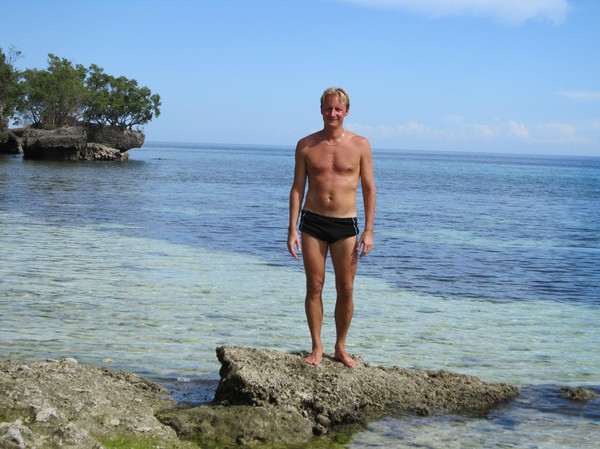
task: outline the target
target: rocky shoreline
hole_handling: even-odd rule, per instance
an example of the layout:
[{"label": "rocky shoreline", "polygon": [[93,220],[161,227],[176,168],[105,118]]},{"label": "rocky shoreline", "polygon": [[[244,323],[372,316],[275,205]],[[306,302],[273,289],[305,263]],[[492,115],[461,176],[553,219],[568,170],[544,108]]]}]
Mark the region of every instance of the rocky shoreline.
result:
[{"label": "rocky shoreline", "polygon": [[316,368],[304,363],[303,355],[249,348],[224,346],[216,349],[221,365],[221,378],[213,402],[185,408],[170,397],[165,387],[131,373],[81,365],[75,359],[52,360],[28,363],[9,361],[0,362],[0,448],[72,448],[151,447],[174,448],[223,447],[317,447],[333,447],[333,436],[349,426],[362,425],[386,415],[411,414],[426,416],[450,413],[455,414],[482,415],[519,395],[518,388],[505,384],[483,382],[475,377],[443,371],[426,371],[373,367],[359,359],[356,369],[349,369],[328,357]]}]

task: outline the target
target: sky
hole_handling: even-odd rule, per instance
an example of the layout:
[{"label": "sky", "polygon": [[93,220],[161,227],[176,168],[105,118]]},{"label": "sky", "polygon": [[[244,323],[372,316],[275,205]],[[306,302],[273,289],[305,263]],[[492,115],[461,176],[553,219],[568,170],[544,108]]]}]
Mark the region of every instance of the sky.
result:
[{"label": "sky", "polygon": [[46,69],[49,52],[83,66],[96,64],[112,75],[132,78],[161,96],[161,114],[143,127],[147,142],[183,142],[294,146],[301,137],[323,128],[318,99],[325,88],[337,85],[348,90],[352,104],[344,127],[368,138],[374,149],[388,149],[600,156],[600,0],[177,0],[0,0],[0,47],[6,51],[12,46],[23,53],[15,67]]}]

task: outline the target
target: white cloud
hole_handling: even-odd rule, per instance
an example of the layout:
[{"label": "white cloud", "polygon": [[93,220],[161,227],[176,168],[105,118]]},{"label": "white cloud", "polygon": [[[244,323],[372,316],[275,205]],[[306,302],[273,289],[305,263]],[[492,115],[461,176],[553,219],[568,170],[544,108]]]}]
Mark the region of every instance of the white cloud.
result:
[{"label": "white cloud", "polygon": [[527,140],[530,139],[530,133],[528,129],[524,124],[515,122],[511,120],[507,124],[507,128],[509,136],[513,136],[523,140]]},{"label": "white cloud", "polygon": [[496,130],[492,126],[484,124],[468,124],[467,127],[475,137],[476,135],[485,139],[493,139],[497,134]]},{"label": "white cloud", "polygon": [[568,0],[338,0],[370,7],[401,10],[421,14],[429,17],[462,16],[489,17],[512,24],[517,24],[532,20],[548,21],[554,23],[560,23],[564,21],[570,9]]},{"label": "white cloud", "polygon": [[576,91],[562,91],[558,94],[573,101],[580,102],[595,102],[600,101],[600,91],[593,91],[580,90]]},{"label": "white cloud", "polygon": [[413,121],[392,125],[367,125],[355,123],[347,123],[348,129],[352,131],[365,136],[380,145],[421,148],[437,148],[450,145],[457,147],[464,147],[475,146],[480,148],[491,147],[502,147],[517,144],[529,147],[541,146],[545,148],[549,146],[580,146],[584,145],[597,147],[600,140],[600,121],[594,121],[575,125],[567,123],[555,122],[526,124],[512,120],[489,123],[473,123],[460,116],[448,116],[437,126],[431,126],[424,123]]},{"label": "white cloud", "polygon": [[586,140],[580,134],[585,130],[577,128],[571,124],[555,122],[545,123],[541,124],[537,127],[536,132],[540,141],[544,141],[556,144],[561,144],[568,143],[575,144],[584,143]]}]

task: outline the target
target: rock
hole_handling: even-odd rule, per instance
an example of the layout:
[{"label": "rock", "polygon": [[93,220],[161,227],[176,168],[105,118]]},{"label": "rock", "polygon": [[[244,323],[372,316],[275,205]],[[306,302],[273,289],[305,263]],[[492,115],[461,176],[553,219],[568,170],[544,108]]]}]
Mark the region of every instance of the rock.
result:
[{"label": "rock", "polygon": [[84,127],[69,127],[67,128],[60,128],[53,130],[31,129],[25,134],[25,138],[23,145],[24,157],[28,159],[61,160],[78,160],[82,159],[81,154],[85,149],[87,145],[87,135]]},{"label": "rock", "polygon": [[85,155],[82,159],[89,160],[104,161],[123,160],[127,160],[129,156],[127,152],[123,152],[117,149],[104,145],[96,143],[88,143],[85,151]]},{"label": "rock", "polygon": [[567,400],[583,402],[589,401],[595,399],[598,395],[593,391],[589,389],[582,387],[565,387],[560,389],[559,396]]},{"label": "rock", "polygon": [[0,130],[0,154],[18,154],[22,153],[21,139],[18,134],[17,130],[2,129],[4,130]]},{"label": "rock", "polygon": [[0,423],[0,447],[8,449],[25,449],[27,446],[27,441],[31,440],[32,432],[22,424],[21,420],[17,420],[11,423]]},{"label": "rock", "polygon": [[122,151],[126,151],[132,148],[138,148],[142,147],[145,140],[145,136],[142,132],[130,130],[128,129],[124,130],[114,127],[91,124],[86,125],[86,130],[88,138],[88,142],[96,143]]},{"label": "rock", "polygon": [[213,402],[184,410],[167,396],[168,392],[164,387],[130,373],[80,365],[75,359],[55,360],[31,363],[0,361],[0,448],[19,449],[26,447],[96,449],[104,447],[167,447],[172,449],[270,445],[274,447],[303,447],[314,438],[334,438],[339,431],[347,432],[382,416],[409,413],[424,416],[441,413],[484,413],[496,405],[509,400],[518,394],[518,389],[509,385],[485,383],[476,378],[443,371],[418,371],[395,368],[372,367],[359,359],[354,370],[326,357],[320,367],[312,367],[304,362],[303,355],[237,347],[219,347],[216,353],[222,364],[221,379]]},{"label": "rock", "polygon": [[263,444],[276,444],[294,447],[303,445],[313,437],[313,422],[307,417],[301,415],[295,410],[291,409],[287,410],[272,406],[262,407],[256,407],[247,405],[231,406],[209,405],[202,405],[191,409],[183,410],[170,410],[159,413],[158,418],[164,423],[174,428],[180,438],[204,443],[200,447],[227,447],[238,444],[250,445]]},{"label": "rock", "polygon": [[0,448],[42,447],[47,448],[67,447],[88,449],[104,447],[102,441],[142,438],[146,441],[153,441],[158,446],[173,448],[187,448],[195,446],[179,440],[174,430],[156,419],[155,414],[161,409],[175,407],[175,401],[167,398],[168,391],[163,387],[133,374],[122,371],[112,371],[79,364],[73,359],[28,363],[5,361],[0,362]]},{"label": "rock", "polygon": [[217,355],[222,365],[220,372],[221,379],[212,406],[204,405],[188,410],[173,410],[159,413],[159,419],[173,427],[182,438],[207,439],[224,445],[244,441],[267,443],[304,444],[314,435],[326,434],[341,426],[363,423],[373,418],[396,413],[410,413],[422,416],[443,413],[483,413],[519,394],[519,389],[510,385],[485,383],[475,377],[456,374],[445,371],[420,371],[392,368],[371,367],[359,359],[355,370],[326,357],[319,367],[313,367],[304,362],[304,355],[237,347],[218,347]]},{"label": "rock", "polygon": [[30,128],[25,130],[21,139],[24,158],[31,159],[54,160],[128,160],[127,151],[132,148],[137,148],[143,145],[145,137],[141,132],[99,125],[87,124],[50,130],[36,129]]}]

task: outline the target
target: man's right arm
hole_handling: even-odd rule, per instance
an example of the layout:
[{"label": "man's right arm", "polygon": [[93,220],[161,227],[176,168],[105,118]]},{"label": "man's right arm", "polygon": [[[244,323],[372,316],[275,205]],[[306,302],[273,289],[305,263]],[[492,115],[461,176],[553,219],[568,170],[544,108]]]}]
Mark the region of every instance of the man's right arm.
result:
[{"label": "man's right arm", "polygon": [[302,151],[301,140],[296,147],[295,158],[294,178],[290,192],[289,205],[289,220],[287,246],[290,253],[294,258],[299,259],[296,250],[300,251],[300,239],[296,229],[303,199],[305,190],[307,174],[306,165]]}]

